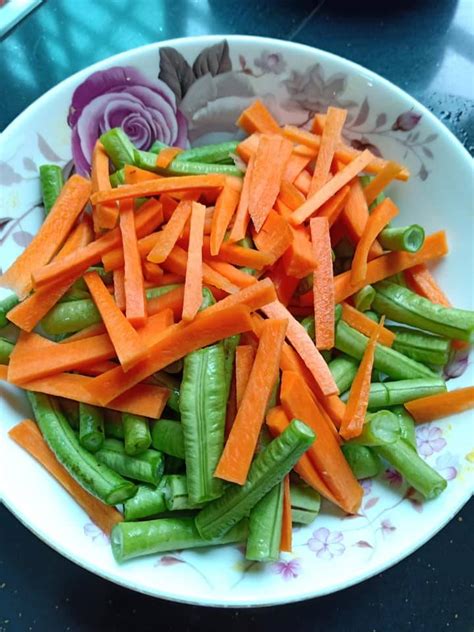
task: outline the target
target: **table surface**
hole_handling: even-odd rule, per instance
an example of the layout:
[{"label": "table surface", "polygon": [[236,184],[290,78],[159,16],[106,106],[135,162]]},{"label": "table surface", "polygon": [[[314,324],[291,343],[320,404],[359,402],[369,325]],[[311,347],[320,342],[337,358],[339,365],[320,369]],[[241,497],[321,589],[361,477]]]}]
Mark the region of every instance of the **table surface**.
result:
[{"label": "table surface", "polygon": [[[153,2],[121,0],[79,0],[47,0],[0,41],[0,131],[41,94],[71,74],[106,57],[134,47],[169,38],[205,34],[243,33],[291,40],[322,48],[360,63],[397,84],[428,107],[474,154],[474,0],[445,0],[433,3],[428,0],[399,0],[390,10],[381,2],[354,3],[350,0],[246,1],[231,3],[218,0],[160,0]],[[453,630],[465,631],[474,629],[472,594],[474,585],[467,561],[473,557],[473,538],[468,523],[474,516],[472,501],[439,535],[396,567],[344,592],[299,604],[260,610],[212,610],[169,603],[128,591],[98,578],[61,557],[25,529],[5,508],[0,507],[2,545],[0,549],[0,632],[59,630],[83,631],[149,628],[154,621],[163,630],[195,630],[221,627],[230,630],[278,629],[383,632],[415,629],[424,631]]]}]

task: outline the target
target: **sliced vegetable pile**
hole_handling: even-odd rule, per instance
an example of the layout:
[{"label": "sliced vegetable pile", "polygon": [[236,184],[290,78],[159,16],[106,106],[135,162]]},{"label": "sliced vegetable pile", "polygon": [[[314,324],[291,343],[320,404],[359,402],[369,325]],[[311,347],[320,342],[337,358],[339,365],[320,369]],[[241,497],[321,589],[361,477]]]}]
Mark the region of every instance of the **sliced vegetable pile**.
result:
[{"label": "sliced vegetable pile", "polygon": [[39,461],[67,490],[110,538],[116,561],[176,549],[245,541],[248,560],[271,561],[292,547],[292,523],[308,524],[319,515],[320,495],[347,513],[357,513],[363,493],[358,479],[376,476],[387,461],[428,500],[443,492],[447,482],[417,455],[414,425],[473,407],[474,387],[448,391],[439,371],[457,350],[474,341],[474,312],[453,308],[425,265],[448,254],[444,231],[426,236],[420,225],[397,227],[389,223],[399,214],[396,204],[383,193],[387,185],[410,177],[405,167],[346,146],[341,136],[347,111],[330,107],[325,115],[316,115],[311,131],[279,126],[262,103],[256,100],[240,117],[237,124],[249,135],[243,140],[183,150],[156,142],[148,152],[138,151],[120,128],[107,131],[95,145],[90,180],[74,174],[65,182],[57,165],[43,165],[40,172],[46,218],[36,237],[0,278],[14,293],[0,302],[0,326],[16,325],[17,340],[0,339],[0,378],[26,389],[36,423],[27,419],[10,430],[10,437]]}]

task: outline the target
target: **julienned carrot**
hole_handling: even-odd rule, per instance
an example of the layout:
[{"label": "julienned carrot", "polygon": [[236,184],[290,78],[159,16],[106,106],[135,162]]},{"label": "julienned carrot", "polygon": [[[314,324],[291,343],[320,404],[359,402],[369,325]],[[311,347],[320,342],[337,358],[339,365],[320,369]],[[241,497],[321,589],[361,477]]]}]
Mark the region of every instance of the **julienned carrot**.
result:
[{"label": "julienned carrot", "polygon": [[249,200],[251,180],[252,180],[255,161],[255,157],[253,155],[248,162],[247,169],[244,176],[241,194],[234,220],[234,223],[229,238],[229,243],[235,243],[245,238],[250,217],[249,212]]},{"label": "julienned carrot", "polygon": [[283,178],[289,182],[294,183],[296,180],[314,158],[314,152],[313,152],[303,145],[298,145],[293,148],[292,153],[287,163],[284,171]]},{"label": "julienned carrot", "polygon": [[68,236],[63,246],[55,256],[55,261],[64,258],[76,250],[89,244],[94,238],[94,233],[92,229],[92,223],[89,215],[84,214],[81,220]]},{"label": "julienned carrot", "polygon": [[341,140],[341,134],[347,115],[347,110],[333,107],[328,107],[325,124],[322,134],[321,140],[311,184],[309,192],[310,196],[317,192],[326,182],[330,173],[331,164],[337,147]]},{"label": "julienned carrot", "polygon": [[334,287],[332,257],[328,220],[324,216],[310,219],[310,227],[314,258],[318,262],[313,274],[313,286],[316,345],[318,349],[331,349],[334,345],[334,330],[335,326],[334,309]]},{"label": "julienned carrot", "polygon": [[9,432],[10,438],[38,461],[62,486],[87,514],[93,523],[107,535],[110,536],[113,527],[124,519],[122,515],[115,507],[109,506],[102,502],[85,490],[82,486],[78,484],[59,462],[44,440],[38,427],[32,420],[26,419],[12,428]]},{"label": "julienned carrot", "polygon": [[224,186],[217,199],[212,219],[212,223],[210,239],[210,252],[213,257],[218,255],[227,230],[239,203],[242,186],[242,182],[241,178],[232,178],[228,177]]},{"label": "julienned carrot", "polygon": [[240,405],[248,382],[255,357],[255,351],[252,345],[240,345],[236,347],[235,362],[235,376],[236,398],[237,409]]},{"label": "julienned carrot", "polygon": [[169,147],[161,150],[157,156],[156,165],[159,169],[160,168],[166,169],[177,155],[183,151],[181,148],[175,147]]},{"label": "julienned carrot", "polygon": [[202,302],[203,271],[202,250],[204,220],[205,218],[205,206],[196,202],[192,202],[192,208],[190,226],[191,231],[190,236],[186,269],[182,318],[186,321],[190,321],[194,318],[198,311]]},{"label": "julienned carrot", "polygon": [[427,422],[463,412],[474,407],[474,386],[471,386],[435,395],[412,400],[404,404],[405,407],[415,420],[416,422],[421,423]]},{"label": "julienned carrot", "polygon": [[[365,230],[369,216],[368,205],[362,187],[358,178],[352,182],[345,206],[342,211],[340,217],[340,221],[344,226],[347,232],[349,238],[353,244],[357,245]],[[377,241],[371,247],[369,253],[369,258],[371,259],[382,254],[383,250]]]},{"label": "julienned carrot", "polygon": [[292,211],[296,210],[305,200],[304,196],[293,183],[283,180],[281,183],[278,199],[280,201],[288,207]]},{"label": "julienned carrot", "polygon": [[256,131],[266,133],[281,133],[280,127],[277,122],[264,104],[260,99],[256,99],[250,106],[243,111],[237,120],[236,124],[249,134],[256,132]]},{"label": "julienned carrot", "polygon": [[111,369],[116,367],[118,365],[112,361],[103,361],[96,364],[90,365],[81,369],[81,374],[84,375],[94,377],[98,376]]},{"label": "julienned carrot", "polygon": [[221,457],[215,472],[215,476],[240,485],[245,483],[257,443],[261,427],[264,419],[269,397],[276,381],[279,367],[281,347],[284,341],[287,325],[287,320],[273,319],[266,321],[263,325],[258,347],[246,389]]},{"label": "julienned carrot", "polygon": [[118,268],[113,270],[113,277],[114,299],[117,306],[121,311],[125,311],[126,306],[125,289],[125,275],[124,268]]},{"label": "julienned carrot", "polygon": [[57,200],[35,236],[27,247],[0,278],[0,286],[9,288],[15,292],[20,299],[25,298],[32,288],[32,276],[33,272],[47,264],[61,248],[77,218],[88,201],[91,190],[90,182],[78,175],[73,175],[65,184]]},{"label": "julienned carrot", "polygon": [[311,397],[301,377],[297,373],[283,371],[282,377],[280,396],[283,408],[289,418],[297,418],[308,424],[316,433],[317,439],[307,452],[310,459],[314,464],[321,477],[342,508],[349,513],[355,513],[359,507],[363,491],[353,475],[336,439],[321,416],[315,402]]},{"label": "julienned carrot", "polygon": [[91,394],[104,405],[151,375],[185,356],[193,351],[235,334],[250,330],[252,326],[248,308],[238,304],[226,309],[222,309],[217,312],[209,312],[213,308],[208,308],[197,315],[195,319],[189,323],[183,322],[170,326],[162,335],[159,341],[148,347],[149,356],[125,374],[120,366],[96,378],[90,389]]},{"label": "julienned carrot", "polygon": [[297,288],[299,281],[297,277],[288,276],[284,262],[282,257],[274,264],[267,274],[268,278],[271,279],[275,287],[278,299],[284,306],[287,306]]},{"label": "julienned carrot", "polygon": [[284,479],[283,508],[282,522],[280,546],[280,551],[285,552],[292,552],[292,519],[291,506],[290,483],[290,478],[288,474]]},{"label": "julienned carrot", "polygon": [[59,344],[64,344],[75,341],[79,340],[83,340],[87,338],[101,334],[106,333],[106,329],[104,323],[96,323],[85,328],[69,336],[58,343]]},{"label": "julienned carrot", "polygon": [[166,309],[171,309],[176,320],[179,320],[181,316],[184,297],[184,285],[181,285],[160,296],[150,299],[147,306],[149,317]]},{"label": "julienned carrot", "polygon": [[298,208],[292,215],[292,224],[297,225],[302,223],[317,211],[326,202],[345,185],[349,182],[367,167],[373,156],[369,150],[364,150],[361,154],[336,174],[314,194],[308,197],[307,201]]},{"label": "julienned carrot", "polygon": [[142,342],[136,331],[115,303],[98,274],[94,272],[84,274],[84,278],[96,306],[100,313],[115,350],[118,358],[124,371],[127,371],[145,357],[147,353],[147,348]]},{"label": "julienned carrot", "polygon": [[264,252],[272,254],[276,260],[284,253],[291,244],[293,240],[293,234],[290,227],[284,218],[280,216],[277,212],[271,209],[261,229],[258,233],[253,230],[252,235],[255,244],[258,249]]},{"label": "julienned carrot", "polygon": [[320,113],[317,113],[313,118],[311,125],[311,132],[315,133],[316,134],[321,135],[324,129],[326,120],[326,116]]},{"label": "julienned carrot", "polygon": [[380,322],[371,334],[358,369],[351,387],[343,422],[340,428],[340,434],[346,440],[352,439],[360,435],[363,428],[369,400],[371,379],[373,367],[375,351],[381,329],[382,329],[385,317],[383,315]]},{"label": "julienned carrot", "polygon": [[203,257],[211,262],[214,261],[224,261],[233,265],[248,267],[258,270],[262,269],[273,264],[275,260],[273,254],[264,252],[251,248],[240,246],[234,243],[223,242],[220,247],[219,254],[217,257],[212,257],[210,250],[210,237],[205,236],[203,242]]},{"label": "julienned carrot", "polygon": [[259,309],[268,304],[276,300],[276,294],[274,286],[270,279],[264,279],[252,285],[226,297],[208,308],[204,311],[209,315],[237,305],[241,305],[245,306],[252,311]]},{"label": "julienned carrot", "polygon": [[141,264],[142,266],[143,274],[146,282],[151,283],[152,288],[156,283],[160,283],[164,273],[162,269],[159,265],[146,260],[142,260]]},{"label": "julienned carrot", "polygon": [[308,195],[311,184],[312,177],[310,172],[306,168],[294,179],[294,184],[299,191],[306,196]]},{"label": "julienned carrot", "polygon": [[165,227],[157,235],[156,241],[147,256],[148,260],[155,263],[162,263],[169,255],[172,249],[175,245],[191,215],[192,202],[188,200],[184,200],[179,203]]},{"label": "julienned carrot", "polygon": [[[35,286],[39,286],[55,282],[74,273],[77,279],[90,266],[98,263],[105,254],[121,245],[121,236],[119,228],[115,228],[89,244],[58,261],[53,261],[49,264],[39,268],[37,272],[31,272]],[[163,222],[163,216],[161,203],[155,200],[149,200],[135,213],[135,224],[137,235],[141,237],[153,230]]]},{"label": "julienned carrot", "polygon": [[421,263],[405,270],[405,278],[409,287],[418,294],[426,298],[432,302],[438,304],[448,307],[451,307],[451,303],[437,283],[425,264]]},{"label": "julienned carrot", "polygon": [[317,214],[317,217],[326,217],[331,228],[344,209],[350,190],[350,186],[347,185],[342,188],[324,204],[320,208]]},{"label": "julienned carrot", "polygon": [[[378,323],[368,317],[362,312],[361,312],[346,302],[342,302],[342,319],[352,327],[369,337],[374,333],[378,326]],[[396,337],[394,333],[383,326],[379,331],[379,335],[378,342],[386,346],[391,347]]]},{"label": "julienned carrot", "polygon": [[231,283],[240,288],[247,287],[256,283],[257,279],[253,276],[226,262],[211,260],[206,261],[207,265],[230,281]]},{"label": "julienned carrot", "polygon": [[161,178],[147,182],[147,181],[133,185],[124,185],[108,191],[101,191],[94,193],[91,197],[91,202],[94,204],[133,198],[154,196],[164,193],[179,191],[202,190],[217,188],[221,188],[225,183],[225,176],[218,174],[210,174],[208,175],[185,176]]},{"label": "julienned carrot", "polygon": [[276,201],[276,208],[283,218],[287,221],[293,236],[292,242],[284,253],[282,258],[286,273],[291,277],[301,279],[312,273],[316,266],[316,260],[314,257],[311,242],[306,228],[301,226],[297,227],[293,227],[289,223],[292,212],[290,208],[279,199]]},{"label": "julienned carrot", "polygon": [[288,319],[287,338],[302,359],[313,376],[319,388],[324,395],[338,394],[337,386],[332,376],[326,363],[304,328],[278,300],[264,306],[262,310],[268,318],[279,319]]},{"label": "julienned carrot", "polygon": [[388,185],[392,180],[396,178],[402,169],[402,166],[392,161],[388,161],[381,171],[377,175],[364,189],[364,194],[368,205],[375,201],[378,196]]},{"label": "julienned carrot", "polygon": [[[94,148],[92,156],[91,175],[92,192],[111,189],[109,174],[109,158],[102,144],[98,140]],[[116,203],[94,205],[92,215],[94,226],[94,230],[96,234],[100,233],[103,229],[109,229],[114,228],[117,222],[119,212]]]},{"label": "julienned carrot", "polygon": [[143,273],[141,264],[141,260],[138,248],[134,216],[133,201],[129,200],[124,200],[120,202],[120,229],[122,237],[122,246],[124,254],[124,288],[125,292],[126,316],[127,320],[135,327],[141,327],[146,323],[147,317],[147,311],[145,295]]},{"label": "julienned carrot", "polygon": [[151,180],[156,180],[161,179],[161,176],[150,171],[146,170],[127,164],[124,168],[124,179],[126,184],[129,185],[137,184],[143,182],[147,182]]},{"label": "julienned carrot", "polygon": [[399,212],[398,208],[389,198],[385,198],[372,212],[368,219],[363,233],[356,247],[352,262],[351,273],[351,283],[357,285],[364,280],[367,274],[367,263],[370,249],[381,231]]}]

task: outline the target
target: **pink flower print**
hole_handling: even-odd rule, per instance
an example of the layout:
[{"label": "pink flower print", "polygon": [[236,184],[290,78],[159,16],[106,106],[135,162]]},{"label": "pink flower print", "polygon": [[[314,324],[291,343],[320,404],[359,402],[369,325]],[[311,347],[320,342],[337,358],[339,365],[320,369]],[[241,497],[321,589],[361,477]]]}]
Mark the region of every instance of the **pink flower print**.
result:
[{"label": "pink flower print", "polygon": [[396,527],[392,525],[391,521],[389,519],[385,519],[381,521],[380,528],[381,530],[383,535],[387,535],[396,530]]},{"label": "pink flower print", "polygon": [[403,480],[403,478],[399,472],[392,468],[389,468],[385,470],[384,477],[389,483],[389,485],[394,487],[398,487],[402,484]]},{"label": "pink flower print", "polygon": [[292,559],[294,560],[284,561],[282,560],[271,565],[272,571],[276,574],[280,574],[285,581],[296,578],[300,574],[301,568],[301,563],[296,559]]},{"label": "pink flower print", "polygon": [[109,539],[107,535],[93,523],[86,523],[83,528],[84,534],[88,537],[94,542],[101,544],[109,544]]},{"label": "pink flower print", "polygon": [[364,479],[361,479],[359,482],[364,492],[364,496],[369,495],[372,489],[372,479],[368,478]]},{"label": "pink flower print", "polygon": [[264,72],[276,74],[281,74],[286,68],[286,63],[283,58],[281,54],[277,53],[270,53],[266,51],[263,51],[258,59],[254,59],[254,65]]},{"label": "pink flower print", "polygon": [[438,456],[435,462],[435,469],[444,477],[446,481],[450,481],[457,477],[458,472],[458,468],[459,462],[457,457],[448,452],[445,453],[445,454]]},{"label": "pink flower print", "polygon": [[424,457],[430,456],[435,452],[439,452],[446,446],[446,442],[444,438],[442,438],[442,430],[438,427],[427,425],[417,427],[416,432],[416,436],[417,448],[420,455]]},{"label": "pink flower print", "polygon": [[310,550],[316,553],[316,556],[322,559],[328,560],[341,555],[345,552],[345,547],[342,543],[343,538],[343,534],[338,531],[331,532],[326,527],[322,527],[313,532],[312,536],[307,543]]},{"label": "pink flower print", "polygon": [[418,114],[411,110],[399,115],[396,120],[392,126],[392,130],[398,130],[406,132],[411,130],[418,124],[422,117],[422,115]]}]

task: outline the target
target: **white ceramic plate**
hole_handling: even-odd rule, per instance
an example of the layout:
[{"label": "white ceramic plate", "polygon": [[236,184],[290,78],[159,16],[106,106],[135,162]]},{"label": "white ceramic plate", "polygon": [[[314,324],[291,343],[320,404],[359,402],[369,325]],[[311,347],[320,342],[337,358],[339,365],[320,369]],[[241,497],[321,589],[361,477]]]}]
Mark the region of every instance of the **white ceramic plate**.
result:
[{"label": "white ceramic plate", "polygon": [[[3,269],[19,254],[41,223],[37,166],[47,161],[64,164],[72,158],[71,137],[75,138],[75,158],[83,166],[100,127],[122,123],[139,144],[162,132],[170,143],[187,134],[194,144],[234,135],[236,115],[257,96],[263,98],[281,122],[304,125],[314,113],[334,103],[350,110],[346,136],[357,148],[365,145],[407,165],[413,174],[408,184],[393,186],[393,196],[401,208],[400,223],[418,221],[428,232],[446,227],[451,248],[451,256],[436,266],[436,276],[456,306],[473,309],[473,174],[470,156],[446,128],[422,106],[388,81],[346,60],[306,46],[274,40],[240,36],[212,37],[185,39],[150,45],[112,57],[67,79],[30,106],[1,136],[0,155],[1,214],[11,219],[0,228],[1,262]],[[463,505],[472,493],[473,450],[472,417],[470,413],[417,429],[420,453],[449,480],[448,489],[436,501],[424,503],[392,472],[386,472],[379,480],[364,482],[365,494],[359,516],[348,518],[326,506],[314,524],[294,531],[294,551],[279,563],[259,565],[246,562],[241,548],[235,546],[151,556],[119,566],[114,562],[108,542],[56,482],[6,436],[9,428],[30,413],[23,393],[1,383],[2,405],[0,420],[0,483],[3,502],[28,528],[63,555],[100,576],[149,595],[201,605],[250,606],[287,603],[329,593],[361,581],[393,565],[432,537]],[[457,388],[474,383],[471,364],[455,382]],[[450,371],[459,374],[467,365],[461,359]],[[81,84],[81,89],[70,110],[74,90]],[[92,73],[102,73],[83,84]]]}]

